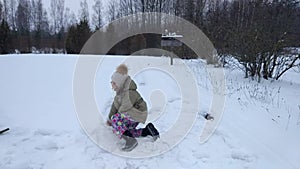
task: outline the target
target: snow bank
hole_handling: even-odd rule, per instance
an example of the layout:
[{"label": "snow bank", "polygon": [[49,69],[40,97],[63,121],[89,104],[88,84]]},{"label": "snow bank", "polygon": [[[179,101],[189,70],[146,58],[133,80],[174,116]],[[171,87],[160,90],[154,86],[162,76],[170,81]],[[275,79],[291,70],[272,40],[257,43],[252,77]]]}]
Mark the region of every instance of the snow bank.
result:
[{"label": "snow bank", "polygon": [[[134,159],[117,156],[103,150],[93,143],[81,128],[74,108],[72,90],[74,70],[78,56],[74,55],[29,55],[8,55],[0,56],[0,128],[10,127],[12,130],[0,136],[0,168],[13,169],[31,168],[35,169],[66,168],[139,168],[143,169],[158,168],[190,168],[229,169],[252,168],[293,169],[300,168],[299,158],[300,152],[297,148],[300,144],[300,106],[298,102],[300,88],[300,84],[287,78],[277,82],[262,81],[261,85],[243,78],[243,73],[236,70],[226,70],[226,102],[223,117],[217,129],[206,143],[200,144],[200,131],[207,122],[202,115],[209,111],[212,98],[212,87],[206,64],[200,60],[191,60],[185,61],[195,76],[200,96],[199,100],[200,110],[197,115],[193,127],[182,142],[163,154],[150,158]],[[180,112],[180,87],[169,75],[156,69],[151,69],[132,76],[138,85],[138,89],[149,105],[150,111],[150,119],[156,124],[162,135],[170,129],[179,116]],[[107,56],[104,64],[99,67],[95,81],[95,97],[99,110],[105,118],[107,114],[114,95],[110,88],[110,77],[116,66],[124,61],[124,57],[117,57]],[[170,146],[165,142],[160,141],[152,142],[147,139],[139,139],[139,145],[135,151],[143,151],[143,149],[157,149]],[[147,64],[147,59],[162,65],[169,64],[168,58],[160,58],[154,57],[145,59],[141,64]],[[111,145],[119,148],[125,143],[114,138]],[[299,79],[299,73],[289,72],[290,79]],[[174,64],[174,73],[180,74],[179,69]],[[152,118],[151,113],[164,112]],[[161,98],[158,101],[152,98]],[[131,67],[132,73],[135,68]]]}]

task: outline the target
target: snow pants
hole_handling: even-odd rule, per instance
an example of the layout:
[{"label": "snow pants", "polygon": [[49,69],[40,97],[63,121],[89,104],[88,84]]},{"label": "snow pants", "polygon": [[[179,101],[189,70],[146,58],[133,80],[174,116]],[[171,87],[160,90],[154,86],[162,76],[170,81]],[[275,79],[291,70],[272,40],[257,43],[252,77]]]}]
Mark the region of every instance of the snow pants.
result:
[{"label": "snow pants", "polygon": [[123,113],[117,113],[111,117],[112,126],[113,130],[113,134],[114,133],[121,139],[122,136],[125,131],[127,130],[131,133],[133,137],[140,137],[143,129],[136,129],[139,123],[130,118],[130,116],[125,112]]}]

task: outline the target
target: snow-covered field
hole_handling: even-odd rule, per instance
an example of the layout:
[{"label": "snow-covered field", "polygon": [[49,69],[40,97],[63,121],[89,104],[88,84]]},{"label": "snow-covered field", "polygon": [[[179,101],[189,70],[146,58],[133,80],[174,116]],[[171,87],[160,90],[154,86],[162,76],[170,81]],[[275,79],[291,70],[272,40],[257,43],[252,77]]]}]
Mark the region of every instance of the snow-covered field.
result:
[{"label": "snow-covered field", "polygon": [[[10,131],[0,135],[0,169],[84,169],[115,168],[126,169],[179,168],[236,169],[300,169],[300,101],[300,74],[292,71],[285,75],[282,80],[273,82],[263,81],[259,84],[243,77],[243,73],[238,70],[225,69],[226,87],[226,101],[222,118],[213,135],[204,143],[200,144],[200,134],[205,124],[210,122],[205,120],[202,115],[210,110],[212,99],[212,87],[206,65],[202,60],[188,60],[184,61],[195,77],[199,93],[199,110],[195,119],[189,121],[194,125],[182,141],[168,151],[149,158],[129,158],[116,155],[102,149],[92,141],[81,127],[80,122],[77,117],[73,100],[73,76],[78,55],[39,55],[30,54],[26,55],[6,55],[0,56],[0,130],[10,126]],[[166,132],[172,128],[179,116],[182,100],[180,93],[182,86],[178,86],[175,79],[159,69],[151,68],[132,75],[133,79],[137,82],[139,90],[149,105],[150,113],[149,119],[154,123],[161,132],[163,138],[153,143],[140,138],[138,147],[129,153],[140,152],[157,148],[162,148],[170,146],[167,141],[162,141]],[[106,117],[113,97],[113,93],[110,87],[110,77],[116,66],[124,61],[124,57],[106,56],[105,61],[99,66],[95,81],[95,98],[99,111]],[[168,58],[148,57],[142,61],[132,62],[129,66],[131,73],[142,64],[151,66],[151,62],[162,67],[167,66],[169,62]],[[175,63],[172,73],[181,75],[182,68]],[[111,146],[120,147],[124,143],[115,137]],[[155,112],[164,112],[154,119]],[[162,98],[158,103],[154,96]],[[98,131],[100,135],[108,132]],[[196,109],[192,104],[190,110]],[[99,124],[104,123],[100,119]],[[189,89],[196,92],[196,89]]]}]

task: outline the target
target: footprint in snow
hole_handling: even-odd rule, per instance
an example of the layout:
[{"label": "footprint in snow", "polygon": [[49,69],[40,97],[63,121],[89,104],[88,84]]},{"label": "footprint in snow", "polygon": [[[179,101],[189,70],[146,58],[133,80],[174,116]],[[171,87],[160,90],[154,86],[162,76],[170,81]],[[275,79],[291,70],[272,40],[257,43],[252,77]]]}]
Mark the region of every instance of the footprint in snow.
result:
[{"label": "footprint in snow", "polygon": [[38,150],[42,150],[40,151],[45,150],[47,150],[45,151],[50,150],[58,150],[59,148],[59,147],[55,142],[51,141],[48,141],[46,142],[36,146],[35,149]]},{"label": "footprint in snow", "polygon": [[251,163],[255,161],[255,156],[254,156],[250,154],[245,153],[245,152],[240,151],[236,151],[231,153],[231,158],[234,160],[243,161],[249,163]]},{"label": "footprint in snow", "polygon": [[206,154],[196,153],[192,155],[194,156],[194,157],[198,159],[202,162],[204,163],[208,162],[208,161],[210,158],[210,156]]},{"label": "footprint in snow", "polygon": [[214,134],[215,135],[220,137],[227,146],[231,149],[237,149],[238,147],[236,143],[235,143],[233,139],[224,132],[217,130],[216,130]]},{"label": "footprint in snow", "polygon": [[48,136],[53,135],[53,132],[52,132],[48,130],[38,130],[34,132],[34,135],[37,136]]}]

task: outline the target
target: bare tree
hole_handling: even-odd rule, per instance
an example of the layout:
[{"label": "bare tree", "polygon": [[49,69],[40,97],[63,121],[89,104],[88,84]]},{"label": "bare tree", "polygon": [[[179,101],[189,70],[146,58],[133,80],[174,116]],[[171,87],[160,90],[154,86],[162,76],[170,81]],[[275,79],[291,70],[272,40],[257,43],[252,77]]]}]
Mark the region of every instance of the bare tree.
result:
[{"label": "bare tree", "polygon": [[64,20],[64,26],[65,30],[67,30],[73,25],[77,24],[77,19],[75,13],[68,8],[65,9]]},{"label": "bare tree", "polygon": [[41,46],[41,44],[42,34],[49,31],[48,27],[48,23],[47,14],[43,6],[42,0],[32,0],[31,3],[31,31],[33,35],[33,45],[39,49]]},{"label": "bare tree", "polygon": [[184,5],[185,7],[184,12],[185,10],[184,15],[184,19],[185,19],[193,23],[194,23],[195,19],[195,4],[194,0],[186,0],[188,1],[183,1],[185,2]]},{"label": "bare tree", "polygon": [[74,25],[79,22],[78,21],[78,20],[74,12],[72,11],[70,15],[70,25]]},{"label": "bare tree", "polygon": [[81,8],[80,13],[80,17],[79,17],[81,21],[89,21],[89,11],[88,4],[86,0],[82,1],[80,3]]},{"label": "bare tree", "polygon": [[232,55],[238,60],[243,67],[246,78],[250,77],[259,81],[263,78],[265,79],[272,78],[277,79],[289,69],[295,66],[295,64],[299,58],[297,54],[289,55],[289,41],[291,40],[289,34],[291,33],[294,21],[297,18],[296,13],[298,1],[292,0],[281,1],[255,0],[251,1],[243,0],[236,0],[229,3],[226,1],[223,2],[223,6],[230,6],[219,10],[217,7],[207,13],[209,13],[207,20],[208,30],[210,38],[214,43],[220,53]]},{"label": "bare tree", "polygon": [[95,3],[93,7],[94,14],[93,15],[93,23],[95,27],[96,30],[102,27],[103,23],[102,16],[102,11],[103,7],[102,2],[101,0],[95,0]]},{"label": "bare tree", "polygon": [[65,0],[58,0],[57,13],[58,11],[58,19],[57,17],[58,21],[58,27],[59,31],[65,31],[63,30],[64,28],[64,13],[65,7],[64,9],[65,4]]},{"label": "bare tree", "polygon": [[9,15],[8,14],[9,10],[9,6],[8,2],[10,1],[7,0],[3,0],[3,19],[7,21],[9,20]]},{"label": "bare tree", "polygon": [[42,18],[41,23],[41,29],[45,35],[47,32],[47,34],[50,33],[50,27],[49,23],[48,14],[46,10],[46,9],[43,8],[42,16],[41,20]]},{"label": "bare tree", "polygon": [[3,0],[3,19],[5,19],[9,25],[12,30],[15,30],[16,28],[16,12],[17,8],[16,4],[17,6],[16,0]]},{"label": "bare tree", "polygon": [[173,5],[174,15],[179,16],[183,16],[184,9],[184,5],[183,5],[182,1],[178,0],[173,0]]},{"label": "bare tree", "polygon": [[31,27],[32,30],[36,31],[41,29],[41,25],[43,16],[43,7],[42,0],[31,0],[31,18],[30,16],[31,21],[30,23],[32,24]]},{"label": "bare tree", "polygon": [[108,9],[108,14],[107,18],[108,16],[108,21],[111,22],[118,18],[119,14],[118,12],[119,6],[119,4],[117,0],[111,0],[110,2],[109,0]]},{"label": "bare tree", "polygon": [[23,52],[29,52],[31,48],[30,28],[30,10],[31,12],[30,6],[30,2],[27,0],[19,0],[19,3],[17,8],[16,17],[16,30],[18,33],[18,40],[16,45],[18,49],[19,49]]},{"label": "bare tree", "polygon": [[14,30],[16,29],[16,16],[17,4],[16,0],[11,0],[10,3],[10,15],[11,25],[10,25],[13,31]]},{"label": "bare tree", "polygon": [[291,49],[285,49],[288,51],[284,51],[282,55],[278,56],[276,60],[277,64],[273,66],[275,67],[274,72],[272,72],[272,74],[271,79],[272,77],[275,78],[277,80],[285,73],[289,70],[295,67],[299,67],[300,65],[299,60],[300,62],[300,55],[297,49],[293,49],[289,48]]},{"label": "bare tree", "polygon": [[65,10],[64,17],[64,23],[63,21],[64,29],[67,30],[68,30],[71,25],[70,26],[70,22],[71,16],[70,18],[71,13],[70,8],[67,7]]},{"label": "bare tree", "polygon": [[207,0],[196,0],[195,13],[195,23],[198,27],[202,28],[200,27],[203,27],[204,23],[205,7],[207,3]]},{"label": "bare tree", "polygon": [[0,21],[2,21],[2,19],[5,19],[1,16],[3,16],[3,6],[1,0],[0,3]]},{"label": "bare tree", "polygon": [[51,30],[52,34],[56,34],[60,32],[63,28],[64,14],[64,7],[65,1],[63,0],[51,0],[50,10],[51,26]]},{"label": "bare tree", "polygon": [[119,6],[120,16],[126,16],[134,13],[135,9],[134,10],[134,5],[132,0],[120,0],[119,2]]},{"label": "bare tree", "polygon": [[30,32],[30,5],[28,0],[19,0],[19,4],[17,10],[17,30],[22,34],[26,33],[26,34]]},{"label": "bare tree", "polygon": [[57,0],[51,0],[50,12],[51,26],[51,31],[54,35],[55,34],[57,33],[58,23],[57,17],[58,13],[57,12],[57,8],[55,8],[59,5]]}]

